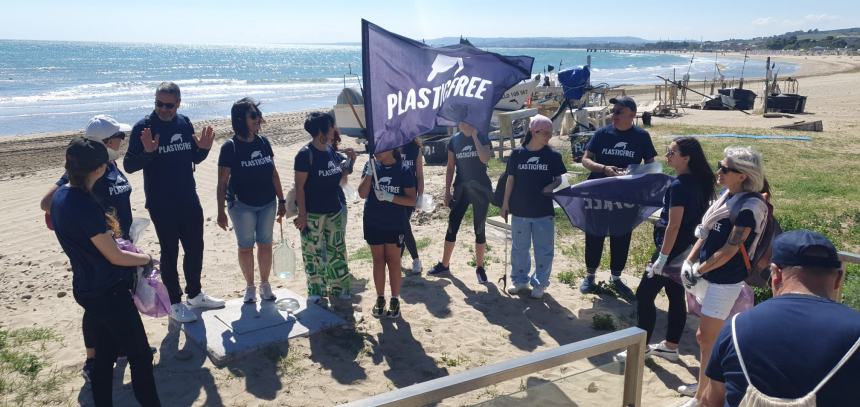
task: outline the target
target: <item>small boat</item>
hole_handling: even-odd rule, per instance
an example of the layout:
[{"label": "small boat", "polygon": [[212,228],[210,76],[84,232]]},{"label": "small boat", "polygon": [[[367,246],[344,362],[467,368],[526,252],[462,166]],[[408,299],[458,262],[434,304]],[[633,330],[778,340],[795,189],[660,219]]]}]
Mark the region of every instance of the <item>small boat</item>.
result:
[{"label": "small boat", "polygon": [[821,120],[815,121],[803,121],[797,122],[790,124],[782,125],[771,127],[774,129],[799,130],[804,131],[812,131],[819,132],[823,131],[823,124]]}]

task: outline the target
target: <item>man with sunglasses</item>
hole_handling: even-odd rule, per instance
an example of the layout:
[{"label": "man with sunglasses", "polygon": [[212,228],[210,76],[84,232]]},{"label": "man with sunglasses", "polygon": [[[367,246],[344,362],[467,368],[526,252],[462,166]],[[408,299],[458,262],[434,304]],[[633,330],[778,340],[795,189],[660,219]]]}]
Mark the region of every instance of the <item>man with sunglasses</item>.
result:
[{"label": "man with sunglasses", "polygon": [[199,136],[195,136],[193,125],[187,117],[177,113],[181,99],[180,89],[174,82],[162,82],[155,92],[155,110],[133,126],[128,149],[124,161],[124,167],[129,174],[143,169],[146,206],[156,230],[161,250],[161,273],[172,304],[169,316],[179,322],[194,322],[197,318],[182,301],[182,291],[179,283],[177,266],[179,241],[184,251],[183,267],[189,306],[201,308],[219,308],[224,306],[224,301],[207,295],[202,292],[200,283],[203,258],[203,212],[196,190],[194,175],[195,165],[205,160],[213,144],[214,132],[211,126],[204,127]]},{"label": "man with sunglasses", "polygon": [[[595,179],[623,175],[627,165],[653,162],[657,154],[648,131],[633,125],[638,105],[631,97],[623,96],[608,101],[614,105],[612,109],[612,124],[597,130],[587,145],[582,160],[582,165],[591,172],[588,179]],[[619,236],[610,236],[610,267],[612,284],[618,293],[630,302],[636,300],[633,291],[621,281],[620,276],[626,265],[632,232]],[[587,275],[580,287],[581,293],[594,293],[597,289],[595,274],[601,260],[605,236],[586,233],[585,246],[585,258]],[[622,221],[623,213],[616,211],[611,215]]]}]

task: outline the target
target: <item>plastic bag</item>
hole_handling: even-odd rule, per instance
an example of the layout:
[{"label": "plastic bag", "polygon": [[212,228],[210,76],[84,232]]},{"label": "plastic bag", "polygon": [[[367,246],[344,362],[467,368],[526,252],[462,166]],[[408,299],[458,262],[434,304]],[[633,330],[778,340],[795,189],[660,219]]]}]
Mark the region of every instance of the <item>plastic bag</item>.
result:
[{"label": "plastic bag", "polygon": [[129,236],[132,242],[138,242],[143,232],[147,229],[151,222],[148,218],[133,218],[132,224],[131,224],[129,232]]},{"label": "plastic bag", "polygon": [[341,185],[345,198],[346,202],[357,202],[360,198],[357,189],[348,183],[345,183]]},{"label": "plastic bag", "polygon": [[288,219],[298,215],[298,210],[296,200],[296,194],[295,187],[292,187],[287,193],[285,197],[286,203],[286,213],[284,217]]},{"label": "plastic bag", "polygon": [[435,203],[434,203],[432,195],[422,194],[417,197],[416,209],[423,212],[433,212],[435,208]]},{"label": "plastic bag", "polygon": [[[144,267],[138,267],[135,276],[135,286],[133,294],[133,300],[140,313],[153,317],[163,317],[168,315],[170,308],[170,299],[166,288],[160,279],[160,272],[156,266],[147,271]],[[120,249],[131,252],[142,253],[131,242],[123,239],[116,239]]]},{"label": "plastic bag", "polygon": [[283,224],[279,222],[281,238],[273,247],[273,269],[276,275],[280,278],[288,280],[293,280],[296,276],[295,270],[296,268],[296,258],[295,253],[288,240],[284,237],[283,230]]}]

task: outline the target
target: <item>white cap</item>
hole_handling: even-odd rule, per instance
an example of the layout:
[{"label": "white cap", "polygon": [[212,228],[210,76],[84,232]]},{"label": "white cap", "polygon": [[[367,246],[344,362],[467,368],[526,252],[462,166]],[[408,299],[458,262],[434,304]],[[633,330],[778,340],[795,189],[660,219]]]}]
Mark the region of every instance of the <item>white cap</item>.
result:
[{"label": "white cap", "polygon": [[118,132],[126,132],[131,131],[132,127],[130,125],[118,122],[109,115],[97,115],[90,119],[84,133],[84,138],[100,142],[111,137]]}]

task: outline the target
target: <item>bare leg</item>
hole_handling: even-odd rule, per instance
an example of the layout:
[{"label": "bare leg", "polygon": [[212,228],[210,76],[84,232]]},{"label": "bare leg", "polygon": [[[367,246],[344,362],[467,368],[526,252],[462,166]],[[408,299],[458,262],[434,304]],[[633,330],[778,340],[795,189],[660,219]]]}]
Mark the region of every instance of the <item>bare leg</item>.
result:
[{"label": "bare leg", "polygon": [[443,266],[448,267],[452,255],[456,244],[456,242],[445,241],[444,245],[442,263]]},{"label": "bare leg", "polygon": [[253,247],[245,249],[246,248],[238,248],[238,259],[241,270],[246,281],[248,287],[254,286],[254,258]]},{"label": "bare leg", "polygon": [[400,288],[402,276],[401,274],[400,255],[400,248],[395,244],[384,244],[385,258],[389,272],[391,295],[393,297],[398,297],[400,293]]},{"label": "bare leg", "polygon": [[384,296],[386,275],[385,277],[385,269],[386,263],[384,245],[371,245],[370,247],[372,256],[373,266],[373,278],[377,296]]},{"label": "bare leg", "polygon": [[484,243],[476,243],[475,247],[476,267],[483,267],[484,265],[484,256],[486,249],[486,244]]},{"label": "bare leg", "polygon": [[258,264],[260,272],[260,280],[262,284],[268,282],[272,267],[272,244],[257,244],[258,252],[257,254],[258,258]]},{"label": "bare leg", "polygon": [[713,346],[725,321],[720,319],[703,316],[702,315],[696,337],[700,347],[700,356],[699,385],[695,397],[701,401],[710,383],[710,379],[704,374],[709,361]]}]

